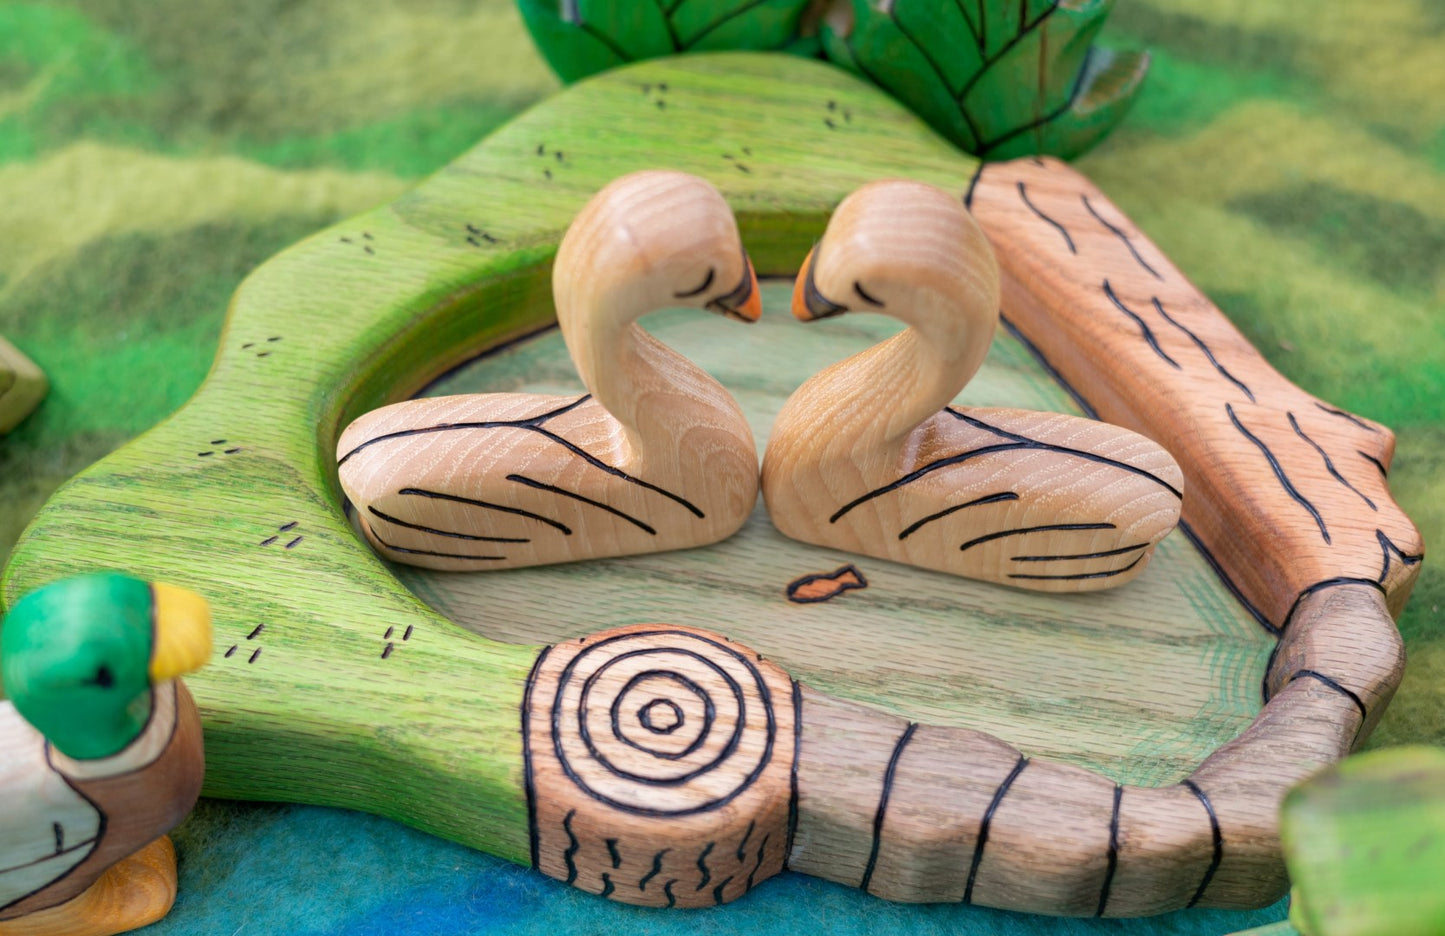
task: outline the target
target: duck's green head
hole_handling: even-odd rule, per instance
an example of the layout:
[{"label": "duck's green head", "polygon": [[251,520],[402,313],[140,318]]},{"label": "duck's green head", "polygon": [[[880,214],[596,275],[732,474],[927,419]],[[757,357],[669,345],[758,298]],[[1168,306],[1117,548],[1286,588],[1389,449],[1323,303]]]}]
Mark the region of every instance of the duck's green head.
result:
[{"label": "duck's green head", "polygon": [[20,714],[64,754],[77,760],[113,756],[139,737],[151,713],[152,687],[199,668],[209,658],[211,647],[210,613],[205,599],[185,589],[142,581],[119,573],[99,573],[64,579],[27,594],[0,622],[0,687]]}]

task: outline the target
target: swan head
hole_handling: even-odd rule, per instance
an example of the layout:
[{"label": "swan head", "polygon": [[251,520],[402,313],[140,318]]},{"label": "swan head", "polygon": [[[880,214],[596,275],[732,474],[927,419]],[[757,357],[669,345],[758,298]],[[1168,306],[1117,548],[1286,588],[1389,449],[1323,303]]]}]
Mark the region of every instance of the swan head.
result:
[{"label": "swan head", "polygon": [[553,278],[559,317],[585,308],[587,316],[609,316],[628,321],[657,308],[684,306],[701,308],[746,322],[756,321],[762,313],[756,275],[742,244],[734,216],[720,193],[703,179],[677,171],[650,170],[622,176],[600,191],[577,216],[559,247]]},{"label": "swan head", "polygon": [[964,343],[981,362],[997,326],[999,301],[999,276],[996,260],[985,235],[958,198],[930,185],[906,180],[881,180],[864,186],[845,198],[834,213],[823,236],[803,264],[796,281],[792,307],[795,317],[807,322],[853,311],[879,312],[903,320],[935,340]]}]

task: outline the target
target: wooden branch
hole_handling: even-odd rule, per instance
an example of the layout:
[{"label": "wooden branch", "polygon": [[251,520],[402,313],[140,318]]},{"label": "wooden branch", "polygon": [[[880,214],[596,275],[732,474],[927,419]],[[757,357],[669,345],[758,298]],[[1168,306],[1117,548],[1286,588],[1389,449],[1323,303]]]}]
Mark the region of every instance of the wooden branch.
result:
[{"label": "wooden branch", "polygon": [[1004,314],[1047,363],[1101,419],[1134,429],[1163,444],[1184,466],[1187,488],[1183,521],[1267,627],[1283,631],[1300,596],[1341,581],[1370,583],[1384,591],[1391,613],[1398,616],[1416,578],[1424,548],[1417,530],[1390,497],[1385,478],[1394,450],[1394,435],[1376,423],[1340,410],[1288,383],[1131,222],[1080,174],[1055,160],[1022,160],[985,167],[970,193],[971,209],[993,242],[1003,273]]}]

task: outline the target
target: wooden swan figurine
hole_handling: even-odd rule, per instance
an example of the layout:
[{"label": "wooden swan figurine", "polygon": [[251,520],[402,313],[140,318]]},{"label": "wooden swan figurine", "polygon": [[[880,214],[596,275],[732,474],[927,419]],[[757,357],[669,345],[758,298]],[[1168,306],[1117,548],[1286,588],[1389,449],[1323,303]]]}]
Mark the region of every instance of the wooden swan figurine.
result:
[{"label": "wooden swan figurine", "polygon": [[741,526],[757,501],[758,461],[751,430],[734,399],[704,371],[654,339],[634,322],[645,313],[668,306],[690,305],[752,322],[761,312],[755,273],[740,241],[734,217],[720,194],[703,180],[678,172],[646,171],[619,178],[595,196],[569,227],[556,255],[553,284],[559,327],[588,394],[568,399],[525,393],[465,395],[403,402],[368,413],[348,426],[338,443],[339,478],[372,545],[387,559],[439,569],[495,569],[686,548],[725,539]]},{"label": "wooden swan figurine", "polygon": [[806,322],[856,309],[894,316],[911,326],[883,343],[824,370],[803,384],[786,402],[773,428],[763,465],[762,490],[774,525],[794,539],[1024,588],[1053,591],[1095,590],[1122,584],[1142,572],[1155,546],[1179,521],[1183,475],[1167,451],[1141,435],[1101,422],[1059,414],[1011,409],[959,409],[949,404],[982,364],[998,322],[998,269],[985,235],[957,199],[931,186],[900,180],[866,185],[843,201],[797,278],[792,312]]},{"label": "wooden swan figurine", "polygon": [[147,925],[168,913],[176,893],[175,852],[165,834],[192,810],[204,777],[201,729],[195,704],[177,677],[200,667],[211,654],[210,616],[205,600],[192,592],[109,573],[69,578],[32,592],[14,606],[0,630],[0,678],[9,701],[0,701],[0,908],[0,936],[101,936]]}]

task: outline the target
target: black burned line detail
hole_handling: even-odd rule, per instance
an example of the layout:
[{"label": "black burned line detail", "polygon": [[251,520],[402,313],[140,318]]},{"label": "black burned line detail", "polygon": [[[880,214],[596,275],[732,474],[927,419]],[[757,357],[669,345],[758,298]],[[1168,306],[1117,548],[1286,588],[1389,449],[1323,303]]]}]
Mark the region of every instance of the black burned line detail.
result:
[{"label": "black burned line detail", "polygon": [[716,842],[709,842],[697,858],[696,865],[701,873],[700,879],[696,889],[701,892],[711,880],[711,872],[706,863],[706,859],[715,846]]},{"label": "black burned line detail", "polygon": [[1410,555],[1405,553],[1382,530],[1376,529],[1377,540],[1381,545],[1383,553],[1383,561],[1382,570],[1378,581],[1382,585],[1389,573],[1392,553],[1406,566],[1416,565],[1423,560],[1423,554]]},{"label": "black burned line detail", "polygon": [[756,825],[756,821],[750,821],[748,826],[736,850],[736,860],[741,863],[745,858],[745,848],[748,841],[755,829]]},{"label": "black burned line detail", "polygon": [[497,504],[477,499],[417,488],[403,488],[398,493],[399,495],[416,496],[448,501],[520,516],[549,525],[565,535],[572,535],[571,528],[557,520],[520,508]]},{"label": "black burned line detail", "polygon": [[[685,631],[661,629],[614,635],[595,642],[572,658],[559,676],[552,710],[551,733],[557,763],[574,786],[591,798],[621,812],[654,818],[674,818],[721,809],[751,788],[772,761],[777,727],[771,693],[762,674],[747,655],[723,642]],[[763,717],[761,751],[745,764],[746,773],[728,789],[719,791],[710,799],[692,802],[685,807],[666,809],[626,802],[588,785],[571,762],[564,747],[563,724],[564,714],[563,695],[581,662],[604,647],[617,642],[676,637],[703,644],[722,652],[746,670],[751,689],[756,692]],[[606,668],[628,658],[661,653],[691,657],[713,671],[738,704],[732,735],[714,759],[684,774],[661,779],[626,771],[607,759],[596,746],[585,717],[577,719],[577,733],[592,762],[625,782],[654,787],[678,787],[727,764],[738,750],[743,733],[749,726],[744,694],[737,680],[713,660],[683,646],[660,644],[623,652],[608,658],[584,680],[578,707],[585,716],[594,685]],[[614,721],[613,734],[619,733]]]},{"label": "black burned line detail", "polygon": [[1243,592],[1196,533],[1188,522],[1181,518],[1178,523],[1178,528],[1190,542],[1193,547],[1203,558],[1234,599],[1270,634],[1277,637],[1282,632]]},{"label": "black burned line detail", "polygon": [[1164,277],[1160,273],[1144,260],[1128,235],[1121,229],[1102,217],[1090,202],[1087,194],[1081,194],[1081,200],[1087,211],[1107,229],[1123,242],[1136,262],[1145,270],[1158,280],[1163,281]]},{"label": "black burned line detail", "polygon": [[1129,317],[1140,330],[1142,336],[1152,349],[1159,357],[1177,370],[1182,370],[1181,365],[1166,353],[1160,345],[1153,331],[1140,315],[1129,308],[1122,302],[1114,291],[1109,281],[1105,279],[1102,285],[1103,292],[1116,308]]},{"label": "black burned line detail", "polygon": [[969,507],[977,506],[1006,501],[1014,501],[1019,499],[1018,494],[1013,492],[1001,492],[981,497],[961,504],[954,505],[924,517],[905,528],[898,536],[899,541],[905,539],[927,524]]},{"label": "black burned line detail", "polygon": [[1067,229],[1059,222],[1043,212],[1028,198],[1024,181],[1016,181],[1016,188],[1021,199],[1025,205],[1035,215],[1055,228],[1062,236],[1071,254],[1078,254],[1073,240]]},{"label": "black burned line detail", "polygon": [[1093,580],[1109,578],[1126,573],[1138,566],[1144,557],[1140,555],[1127,565],[1119,569],[1088,573],[1064,574],[1009,574],[1009,579],[1032,580],[1057,580],[1061,581],[1074,580]]},{"label": "black burned line detail", "polygon": [[433,535],[470,541],[506,543],[518,544],[532,542],[527,538],[499,537],[466,534],[427,526],[406,521],[389,515],[368,504],[368,512],[387,523],[406,528],[420,531]]},{"label": "black burned line detail", "polygon": [[765,855],[765,851],[770,838],[770,834],[765,834],[761,843],[757,851],[754,865],[748,876],[744,892],[748,892],[752,890],[755,884],[755,878],[763,863]]},{"label": "black burned line detail", "polygon": [[985,161],[980,160],[978,165],[971,177],[966,191],[963,200],[964,207],[971,212],[972,201],[979,181],[986,165],[989,165]]},{"label": "black burned line detail", "polygon": [[[706,25],[699,31],[678,44],[675,36],[676,51],[682,52],[689,50],[705,37],[729,22],[745,14],[754,8],[763,5],[771,0],[752,0],[718,17]],[[669,18],[669,30],[671,27]]]},{"label": "black burned line detail", "polygon": [[1356,450],[1359,455],[1373,465],[1378,471],[1382,478],[1388,478],[1388,470],[1382,461],[1378,458],[1360,450]]},{"label": "black burned line detail", "polygon": [[734,876],[729,876],[719,883],[713,890],[713,896],[715,905],[720,905],[723,901],[723,891],[734,878]]},{"label": "black burned line detail", "polygon": [[636,477],[603,461],[570,441],[546,429],[544,423],[555,417],[567,413],[591,399],[591,394],[585,394],[576,400],[559,408],[526,419],[448,423],[399,431],[380,435],[362,442],[337,461],[338,469],[359,452],[375,444],[400,438],[433,433],[482,429],[499,429],[508,428],[534,432],[563,447],[598,470],[664,496],[684,507],[700,519],[705,516],[701,510],[684,498],[665,489]]},{"label": "black burned line detail", "polygon": [[690,290],[674,293],[674,298],[681,299],[690,298],[700,295],[708,289],[712,284],[715,278],[715,268],[710,266],[702,283],[697,287]]},{"label": "black burned line detail", "polygon": [[975,546],[998,539],[1036,532],[1063,531],[1079,531],[1116,529],[1116,525],[1109,522],[1048,524],[992,532],[965,542],[960,547],[960,551],[966,551]]},{"label": "black burned line detail", "polygon": [[1193,780],[1187,779],[1181,782],[1199,801],[1206,811],[1210,823],[1213,848],[1212,859],[1195,893],[1185,906],[1192,909],[1201,900],[1220,865],[1223,855],[1223,838],[1218,818],[1207,795]]},{"label": "black burned line detail", "polygon": [[403,547],[389,542],[380,536],[373,527],[370,534],[384,548],[393,552],[412,555],[418,555],[479,561],[503,561],[508,557],[501,555],[483,555],[452,553]]},{"label": "black burned line detail", "polygon": [[1362,723],[1368,719],[1368,709],[1359,695],[1332,678],[1312,669],[1300,669],[1291,676],[1287,683],[1291,683],[1303,677],[1312,678],[1334,691],[1348,698],[1354,705],[1361,715]]},{"label": "black burned line detail", "polygon": [[654,527],[608,504],[560,487],[515,474],[508,474],[505,479],[532,488],[572,499],[607,512],[632,524],[650,535],[657,535]]},{"label": "black burned line detail", "polygon": [[228,439],[222,438],[220,439],[211,439],[208,444],[214,448],[203,451],[198,451],[195,456],[203,458],[216,455],[219,449],[221,454],[226,455],[238,454],[244,450],[238,446],[229,447],[222,449],[220,447],[228,444]]},{"label": "black burned line detail", "polygon": [[614,892],[615,887],[608,873],[604,872],[600,875],[604,885],[602,890],[599,895],[604,898],[608,897]]},{"label": "black burned line detail", "polygon": [[621,866],[622,859],[617,847],[618,843],[618,838],[609,838],[604,841],[609,854],[612,868],[616,869]]},{"label": "black burned line detail", "polygon": [[[468,223],[464,226],[468,233],[466,239],[469,244],[476,247],[483,247],[483,240],[489,245],[494,245],[499,243],[499,239],[482,229],[471,223]],[[561,158],[561,153],[557,154],[559,162]]]},{"label": "black burned line detail", "polygon": [[1027,757],[1021,755],[1011,771],[995,792],[981,820],[979,830],[962,901],[966,905],[972,903],[972,895],[988,838],[992,820],[998,807],[1013,784],[1030,761]]},{"label": "black burned line detail", "polygon": [[919,726],[911,721],[896,743],[885,772],[880,797],[873,821],[871,849],[859,888],[867,893],[877,863],[886,813],[897,768],[902,752]]},{"label": "black burned line detail", "polygon": [[[833,599],[850,590],[862,590],[868,587],[867,579],[855,565],[850,563],[837,569],[830,573],[816,573],[803,576],[789,583],[785,592],[787,599],[792,602],[800,604],[822,603]],[[800,594],[804,588],[818,582],[828,583],[832,588],[822,593],[810,596],[804,596]]]},{"label": "black burned line detail", "polygon": [[570,412],[591,399],[591,393],[580,396],[576,400],[552,410],[534,416],[516,420],[486,421],[467,423],[449,423],[403,430],[385,434],[368,439],[356,446],[337,461],[338,469],[358,453],[376,444],[398,438],[469,428],[509,428],[540,429],[547,421]]},{"label": "black burned line detail", "polygon": [[1301,590],[1292,603],[1279,630],[1280,634],[1286,632],[1292,623],[1294,616],[1305,599],[1316,593],[1330,588],[1354,585],[1368,587],[1384,595],[1385,590],[1381,582],[1363,578],[1341,576],[1315,582]]},{"label": "black burned line detail", "polygon": [[536,870],[539,866],[540,834],[537,817],[537,800],[531,746],[530,724],[533,693],[538,672],[552,648],[550,644],[543,648],[534,661],[525,682],[520,714],[522,743],[523,743],[524,790],[528,811],[528,823],[531,867]]},{"label": "black burned line detail", "polygon": [[787,835],[782,865],[786,869],[790,860],[799,819],[799,787],[798,766],[801,752],[802,730],[802,698],[800,684],[794,679],[792,685],[794,748],[790,771],[790,788]]},{"label": "black burned line detail", "polygon": [[[991,151],[1016,138],[1048,124],[1062,116],[1074,107],[1082,90],[1085,76],[1091,74],[1091,65],[1096,49],[1092,46],[1086,50],[1083,61],[1076,76],[1068,98],[1062,105],[1026,124],[1015,128],[997,137],[982,141],[976,155],[980,158],[986,158]],[[1047,13],[1051,13],[1059,6],[1056,1]]]},{"label": "black burned line detail", "polygon": [[1107,867],[1095,916],[1103,917],[1106,911],[1113,880],[1117,871],[1119,844],[1120,814],[1123,789],[1122,785],[1116,784],[1113,791],[1112,810],[1110,825],[1110,837],[1107,858]]},{"label": "black burned line detail", "polygon": [[1040,555],[1012,556],[1011,560],[1017,562],[1034,562],[1078,560],[1109,557],[1126,554],[1136,550],[1148,548],[1151,543],[1141,543],[1109,550],[1091,553],[1060,555]]},{"label": "black burned line detail", "polygon": [[676,898],[672,891],[673,884],[677,883],[675,879],[669,879],[664,886],[664,894],[667,899],[666,907],[671,908],[676,905]]},{"label": "black burned line detail", "polygon": [[1340,409],[1328,406],[1317,401],[1313,404],[1323,412],[1344,419],[1360,428],[1373,433],[1380,433],[1379,428],[1371,425],[1350,413]]},{"label": "black burned line detail", "polygon": [[1238,418],[1231,404],[1226,403],[1226,412],[1234,426],[1243,436],[1256,446],[1269,464],[1278,480],[1287,494],[1309,512],[1316,523],[1326,544],[1331,544],[1331,539],[1324,520],[1317,508],[1296,488],[1273,453],[1265,443],[1246,428]]},{"label": "black burned line detail", "polygon": [[979,457],[1000,452],[1023,450],[1047,451],[1108,465],[1153,481],[1182,499],[1182,492],[1158,477],[1138,467],[1093,453],[1054,444],[1041,442],[999,428],[947,406],[944,411],[970,425],[1010,441],[1003,443],[985,446],[937,459],[886,485],[874,489],[846,504],[831,516],[829,522],[835,523],[853,509],[870,500],[897,490],[935,471]]},{"label": "black burned line detail", "polygon": [[671,849],[665,848],[655,853],[651,869],[639,881],[638,887],[640,891],[645,891],[649,882],[661,872],[663,856],[667,854]]},{"label": "black burned line detail", "polygon": [[1320,445],[1307,435],[1299,424],[1293,412],[1288,412],[1287,417],[1294,432],[1320,455],[1328,473],[1340,483],[1358,496],[1374,511],[1378,511],[1377,505],[1343,476],[1334,465],[1330,457]]},{"label": "black burned line detail", "polygon": [[580,850],[581,844],[571,827],[571,822],[576,813],[574,808],[565,815],[562,825],[569,839],[569,846],[564,852],[564,859],[568,872],[565,883],[571,885],[575,883],[578,875],[578,869],[575,862],[575,855]]},{"label": "black burned line detail", "polygon": [[[240,346],[242,350],[251,350],[257,347],[261,343],[252,341],[244,343]],[[264,358],[268,357],[272,354],[274,349],[269,350],[264,350],[255,352],[255,357],[260,358]],[[266,344],[273,344],[282,341],[281,336],[273,336],[265,339]],[[370,247],[366,248],[370,253]]]},{"label": "black burned line detail", "polygon": [[1056,369],[1040,349],[1011,321],[1001,314],[999,321],[1010,335],[1023,346],[1054,382],[1064,390],[1085,415],[1092,419],[1099,419],[1098,412],[1088,400]]},{"label": "black burned line detail", "polygon": [[1168,313],[1159,299],[1155,296],[1151,301],[1157,312],[1168,322],[1187,336],[1206,357],[1210,363],[1221,376],[1241,390],[1251,402],[1255,402],[1256,398],[1250,388],[1237,378],[1220,363],[1209,346],[1195,333]]}]

